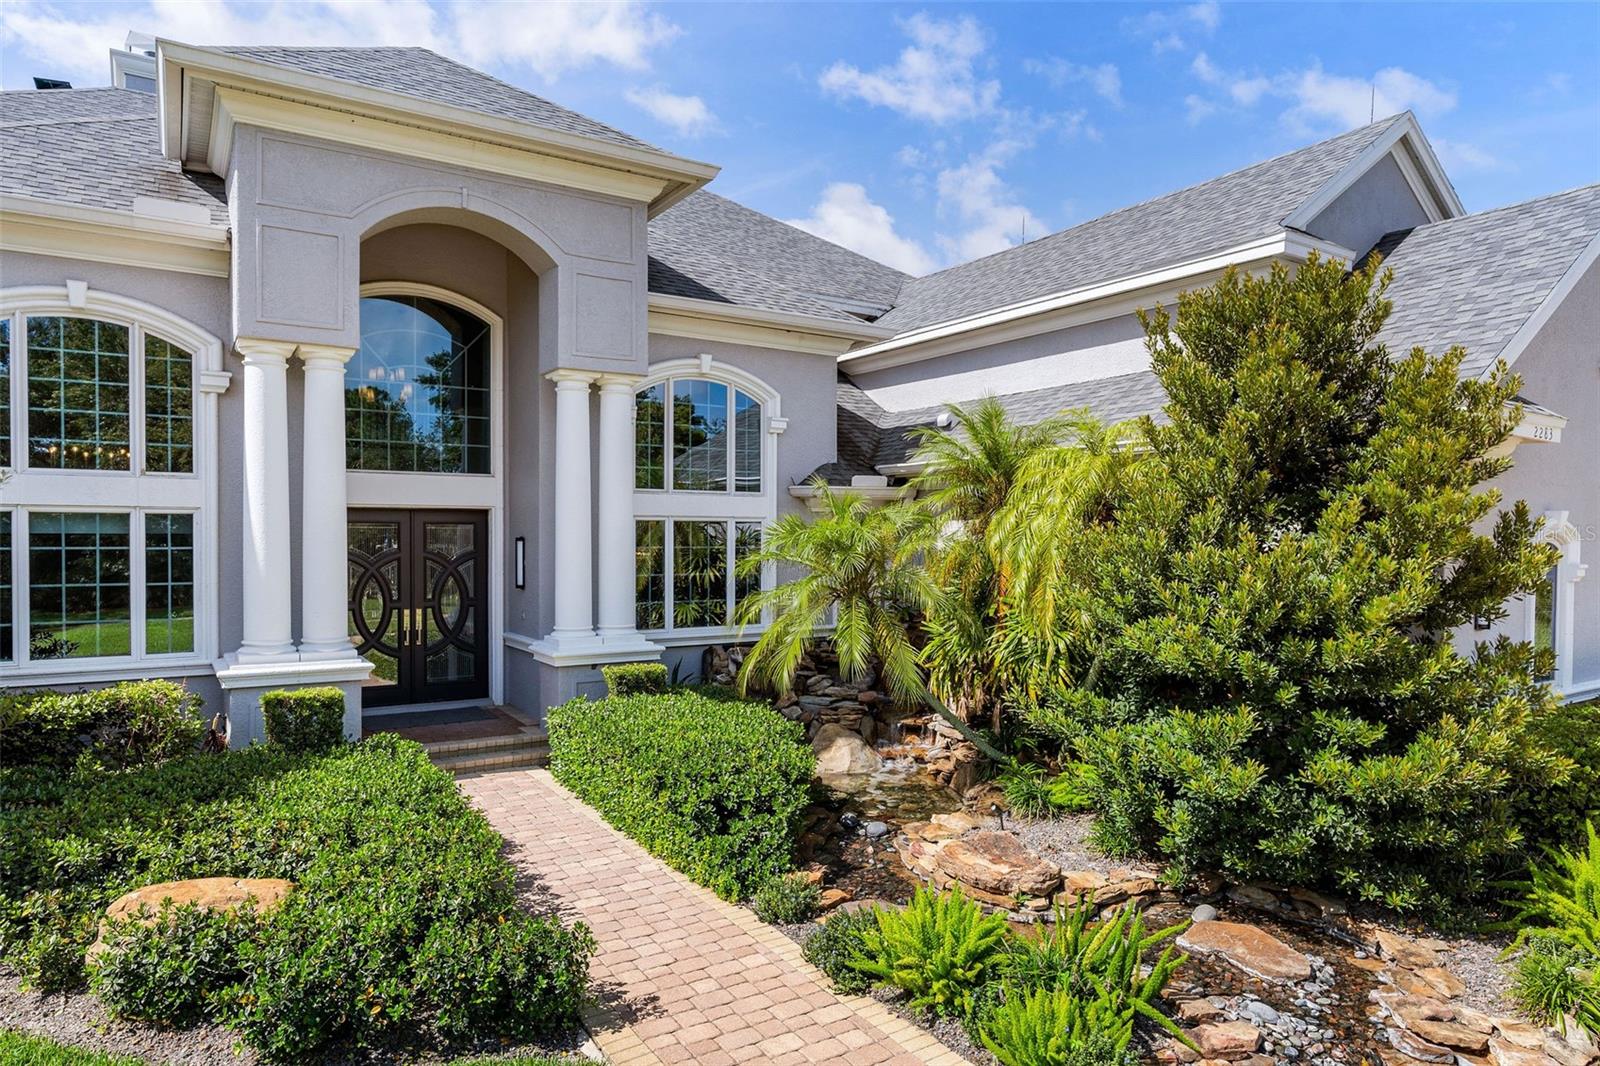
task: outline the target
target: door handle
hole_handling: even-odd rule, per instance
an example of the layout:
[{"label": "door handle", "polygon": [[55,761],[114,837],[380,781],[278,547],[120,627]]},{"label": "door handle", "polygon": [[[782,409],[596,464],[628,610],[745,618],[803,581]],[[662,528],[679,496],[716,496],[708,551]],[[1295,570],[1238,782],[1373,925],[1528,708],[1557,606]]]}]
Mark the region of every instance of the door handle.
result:
[{"label": "door handle", "polygon": [[413,642],[420,645],[424,642],[424,616],[425,608],[420,607],[413,610],[413,622],[414,628],[412,638]]}]

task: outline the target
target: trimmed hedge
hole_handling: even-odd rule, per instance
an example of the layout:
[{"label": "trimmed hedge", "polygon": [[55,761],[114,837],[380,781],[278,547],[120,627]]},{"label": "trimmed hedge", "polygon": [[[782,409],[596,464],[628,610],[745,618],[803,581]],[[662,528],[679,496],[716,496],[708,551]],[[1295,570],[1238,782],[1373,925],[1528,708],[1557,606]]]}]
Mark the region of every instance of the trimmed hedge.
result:
[{"label": "trimmed hedge", "polygon": [[204,1016],[222,1022],[272,1059],[308,1062],[332,1045],[383,1046],[433,1031],[513,1038],[574,1023],[594,945],[588,931],[521,911],[501,838],[414,742],[384,734],[322,754],[297,754],[269,744],[216,755],[196,755],[113,775],[28,768],[0,772],[0,954],[30,986],[46,991],[83,986],[84,953],[108,904],[134,887],[201,876],[283,877],[296,884],[281,906],[255,923],[174,911],[150,929],[119,928],[95,967],[108,1007],[182,1023]]},{"label": "trimmed hedge", "polygon": [[104,688],[70,693],[43,690],[0,694],[0,767],[39,766],[68,767],[84,756],[107,769],[123,769],[194,753],[205,731],[200,698],[174,682],[155,680],[114,684]]},{"label": "trimmed hedge", "polygon": [[592,701],[580,698],[551,710],[548,721],[553,775],[614,825],[683,873],[728,899],[740,899],[790,867],[802,809],[807,805],[814,758],[798,723],[789,722],[765,703],[716,699],[688,690],[662,695],[643,695]]},{"label": "trimmed hedge", "polygon": [[267,742],[281,747],[290,752],[321,752],[329,750],[344,740],[343,721],[346,705],[343,691],[336,687],[320,687],[292,690],[276,690],[263,693],[260,699]]},{"label": "trimmed hedge", "polygon": [[609,696],[620,697],[643,694],[663,694],[669,689],[669,678],[666,666],[661,663],[642,662],[610,665],[601,667]]}]

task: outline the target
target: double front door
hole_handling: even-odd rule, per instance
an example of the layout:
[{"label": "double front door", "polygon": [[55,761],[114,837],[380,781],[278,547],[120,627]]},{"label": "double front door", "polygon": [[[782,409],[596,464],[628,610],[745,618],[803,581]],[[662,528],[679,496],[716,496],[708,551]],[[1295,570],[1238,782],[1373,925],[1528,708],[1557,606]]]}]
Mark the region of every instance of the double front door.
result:
[{"label": "double front door", "polygon": [[348,523],[350,632],[358,653],[375,665],[363,693],[363,707],[373,707],[480,698],[488,696],[487,515],[481,511],[350,510]]}]

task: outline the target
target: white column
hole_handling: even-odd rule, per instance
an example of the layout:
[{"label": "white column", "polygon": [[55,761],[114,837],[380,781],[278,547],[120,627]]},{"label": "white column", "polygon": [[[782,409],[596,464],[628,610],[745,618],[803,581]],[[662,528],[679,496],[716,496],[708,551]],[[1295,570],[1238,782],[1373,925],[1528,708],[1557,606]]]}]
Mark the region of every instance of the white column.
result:
[{"label": "white column", "polygon": [[348,635],[347,602],[348,573],[345,408],[344,384],[345,364],[356,350],[344,347],[303,344],[297,349],[304,370],[301,535],[301,659],[322,660],[357,657]]},{"label": "white column", "polygon": [[288,452],[287,360],[295,348],[292,343],[241,338],[234,343],[243,360],[243,479],[242,642],[237,656],[240,663],[294,660],[291,626],[290,531]]},{"label": "white column", "polygon": [[554,545],[555,586],[554,623],[551,640],[556,646],[594,642],[593,612],[590,427],[590,396],[594,373],[571,370],[556,370],[547,375],[556,385],[555,516]]},{"label": "white column", "polygon": [[609,374],[600,376],[599,452],[597,497],[598,509],[598,573],[599,635],[610,643],[638,644],[635,597],[634,451],[633,412],[635,377]]}]

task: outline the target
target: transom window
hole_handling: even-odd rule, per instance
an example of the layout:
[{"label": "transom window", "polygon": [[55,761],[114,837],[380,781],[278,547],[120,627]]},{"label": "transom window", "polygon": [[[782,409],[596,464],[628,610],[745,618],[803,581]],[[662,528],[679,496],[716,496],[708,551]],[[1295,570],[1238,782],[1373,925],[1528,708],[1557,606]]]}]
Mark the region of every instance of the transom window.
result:
[{"label": "transom window", "polygon": [[361,298],[361,348],[346,365],[347,467],[352,470],[490,474],[490,326],[468,312],[425,296],[384,295]]},{"label": "transom window", "polygon": [[[214,658],[214,622],[202,613],[202,575],[214,565],[203,545],[215,536],[210,511],[215,492],[211,451],[202,452],[201,416],[214,427],[214,401],[201,408],[202,394],[226,387],[217,340],[157,308],[71,282],[64,286],[0,290],[0,465],[9,469],[0,499],[0,686],[9,674],[78,673],[118,663],[197,662]],[[203,371],[217,372],[201,389]]]},{"label": "transom window", "polygon": [[686,376],[653,384],[637,392],[635,417],[637,489],[713,492],[732,492],[758,494],[762,492],[762,404],[751,395],[725,382]]}]

